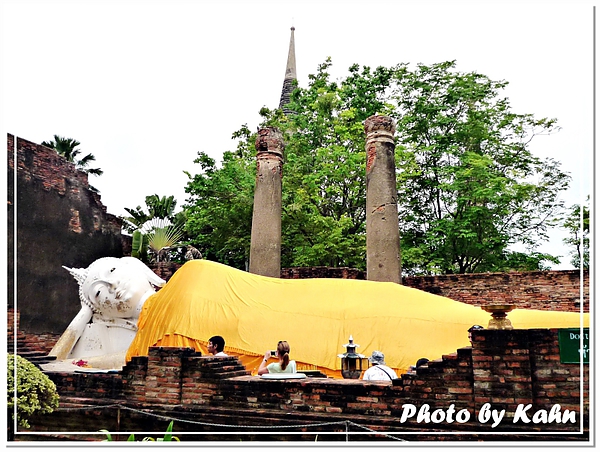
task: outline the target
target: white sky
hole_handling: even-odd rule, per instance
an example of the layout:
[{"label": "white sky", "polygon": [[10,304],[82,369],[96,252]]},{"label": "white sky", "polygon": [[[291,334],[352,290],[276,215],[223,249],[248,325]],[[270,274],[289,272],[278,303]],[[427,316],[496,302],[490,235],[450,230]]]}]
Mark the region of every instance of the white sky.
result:
[{"label": "white sky", "polygon": [[[54,134],[78,139],[82,152],[94,154],[105,175],[89,179],[98,188],[109,214],[125,215],[124,207],[144,206],[145,195],[175,195],[180,207],[185,201],[186,170],[195,175],[200,167],[192,161],[203,150],[220,162],[223,151],[236,149],[231,134],[246,122],[252,131],[258,124],[260,107],[278,107],[286,64],[291,26],[295,26],[296,59],[299,83],[306,88],[309,76],[327,56],[333,57],[332,78],[344,78],[350,65],[389,66],[400,63],[429,64],[455,59],[459,71],[477,71],[497,80],[507,80],[510,84],[504,92],[516,113],[531,113],[538,117],[556,117],[562,129],[558,134],[534,139],[531,148],[536,155],[556,158],[573,177],[572,187],[564,197],[569,205],[582,202],[592,189],[593,111],[593,2],[573,1],[566,3],[483,2],[319,1],[169,1],[97,0],[62,1],[2,0],[2,130],[37,143],[52,139]],[[566,256],[568,250],[561,244],[564,233],[557,229],[541,251]],[[567,257],[556,269],[571,269]]]}]

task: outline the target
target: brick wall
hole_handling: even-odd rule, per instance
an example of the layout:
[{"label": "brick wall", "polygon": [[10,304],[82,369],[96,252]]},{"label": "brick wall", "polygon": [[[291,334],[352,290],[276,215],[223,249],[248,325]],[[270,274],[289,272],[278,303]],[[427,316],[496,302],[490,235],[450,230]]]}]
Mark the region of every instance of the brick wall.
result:
[{"label": "brick wall", "polygon": [[[402,281],[403,285],[446,297],[468,304],[479,306],[494,304],[516,304],[519,308],[579,312],[581,308],[580,285],[580,270],[565,270],[563,271],[549,271],[467,274],[405,277]],[[280,278],[287,279],[327,278],[356,279],[365,280],[366,276],[364,271],[351,268],[317,267],[296,267],[282,269]],[[149,264],[156,274],[167,281],[181,265],[173,262]],[[583,312],[589,312],[589,271],[584,271],[583,276]]]},{"label": "brick wall", "polygon": [[20,318],[18,310],[15,315],[14,309],[8,309],[7,314],[7,343],[9,353],[14,353],[16,348],[17,353],[25,358],[30,358],[31,356],[48,355],[58,340],[61,335],[48,333],[42,334],[29,334],[23,331],[20,327]]},{"label": "brick wall", "polygon": [[[7,138],[8,252],[8,307],[18,309],[23,330],[31,334],[61,334],[80,309],[77,284],[73,277],[61,267],[86,267],[98,258],[108,256],[123,257],[124,242],[121,233],[121,220],[115,216],[107,213],[98,193],[89,189],[88,174],[76,169],[73,163],[68,162],[54,150],[8,134]],[[17,296],[14,301],[15,283]],[[18,255],[13,255],[15,248]]]},{"label": "brick wall", "polygon": [[[222,359],[203,356],[191,349],[154,347],[150,349],[145,375],[143,360],[123,369],[126,386],[137,381],[137,394],[142,397],[139,401],[146,404],[168,404],[188,406],[204,405],[242,409],[265,409],[286,412],[334,413],[353,415],[400,417],[405,403],[421,406],[426,403],[436,410],[454,405],[457,410],[465,408],[477,414],[477,408],[489,402],[497,409],[506,409],[506,424],[510,424],[517,404],[533,404],[532,410],[550,409],[554,403],[579,412],[579,364],[561,364],[558,354],[558,330],[549,330],[483,330],[476,333],[473,348],[464,348],[433,361],[418,369],[416,374],[406,374],[396,383],[320,378],[302,380],[272,381],[249,375],[235,358]],[[585,365],[584,382],[589,378],[589,367]],[[558,389],[553,392],[548,389],[552,384]],[[584,409],[588,413],[589,402],[585,402]],[[133,401],[133,393],[128,393],[128,399]],[[145,386],[145,399],[140,389]],[[471,422],[472,428],[478,422]]]},{"label": "brick wall", "polygon": [[[25,181],[40,180],[40,188],[46,191],[55,190],[59,195],[64,195],[68,192],[78,194],[81,187],[89,186],[87,174],[76,170],[74,163],[68,162],[55,151],[17,137],[17,143],[16,164],[18,176]],[[15,156],[14,152],[15,136],[8,134],[7,142],[8,152],[8,167],[13,170],[15,166]]]},{"label": "brick wall", "polygon": [[[520,308],[526,308],[578,312],[581,306],[580,289],[580,270],[567,270],[563,271],[547,271],[467,274],[413,277],[405,277],[402,284],[473,305],[502,304],[515,304]],[[584,271],[583,276],[583,310],[589,313],[589,271]]]},{"label": "brick wall", "polygon": [[285,268],[281,270],[281,278],[286,279],[296,279],[319,278],[331,278],[354,279],[366,280],[366,272],[358,269],[345,267],[327,267],[317,266],[315,267],[299,267]]},{"label": "brick wall", "polygon": [[105,399],[118,400],[122,398],[124,393],[124,381],[121,374],[107,373],[85,373],[83,368],[81,373],[56,373],[50,374],[50,378],[56,385],[61,398],[82,398],[90,400],[95,404],[101,402]]},{"label": "brick wall", "polygon": [[171,277],[183,264],[178,263],[174,262],[157,262],[148,264],[149,268],[151,268],[154,273],[166,281],[168,281]]},{"label": "brick wall", "polygon": [[[179,348],[151,347],[148,357],[135,357],[120,374],[95,376],[87,375],[49,374],[58,387],[62,403],[72,403],[78,397],[105,405],[107,396],[122,405],[155,413],[167,413],[170,418],[194,420],[198,423],[218,421],[224,425],[255,425],[289,425],[305,422],[309,425],[347,419],[375,430],[400,430],[408,432],[420,432],[431,440],[440,432],[448,431],[489,433],[498,431],[509,432],[525,437],[532,431],[573,433],[560,439],[583,440],[588,435],[578,435],[580,423],[579,387],[582,383],[587,390],[583,407],[584,423],[588,423],[589,403],[588,385],[589,365],[583,366],[584,374],[580,376],[580,364],[561,364],[558,354],[558,330],[541,330],[484,330],[475,332],[473,347],[463,348],[430,362],[413,374],[406,374],[394,382],[377,382],[323,378],[310,378],[302,380],[266,380],[249,374],[235,357],[219,358],[203,356],[191,349]],[[574,422],[512,423],[519,405],[530,405],[527,415],[531,418],[536,411],[545,410],[546,416],[558,403],[562,413],[574,412]],[[485,421],[479,417],[486,404],[498,411],[507,410],[498,426],[492,428],[492,419]],[[457,414],[461,410],[469,415],[465,422],[456,422]],[[426,418],[419,419],[417,411],[427,410]],[[455,422],[449,422],[448,411],[453,411]],[[410,417],[410,405],[414,406],[416,412]],[[203,426],[193,425],[201,431]]]},{"label": "brick wall", "polygon": [[533,405],[547,407],[559,402],[564,407],[574,410],[578,409],[581,387],[583,390],[586,411],[589,407],[589,366],[584,366],[582,376],[580,364],[573,364],[566,366],[560,363],[560,350],[557,336],[548,334],[545,330],[531,330],[529,337]]}]

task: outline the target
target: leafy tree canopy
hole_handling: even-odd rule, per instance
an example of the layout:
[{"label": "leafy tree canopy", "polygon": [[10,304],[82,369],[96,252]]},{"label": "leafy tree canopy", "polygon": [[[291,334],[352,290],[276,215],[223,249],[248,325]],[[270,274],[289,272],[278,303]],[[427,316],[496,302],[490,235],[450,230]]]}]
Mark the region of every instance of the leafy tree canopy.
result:
[{"label": "leafy tree canopy", "polygon": [[224,152],[222,167],[218,169],[215,161],[202,151],[194,162],[200,165],[201,173],[193,176],[188,172],[189,181],[185,191],[191,195],[191,202],[186,207],[186,231],[198,249],[202,250],[203,255],[208,259],[224,263],[237,268],[246,269],[248,264],[253,203],[254,180],[256,163],[253,159],[253,134],[244,126],[233,136],[240,139],[237,152]]},{"label": "leafy tree canopy", "polygon": [[[294,89],[288,108],[294,112],[286,116],[279,110],[261,109],[262,125],[277,127],[284,132],[285,160],[283,175],[282,267],[315,265],[365,267],[365,119],[374,114],[390,115],[397,121],[396,149],[399,219],[402,248],[402,266],[405,274],[429,274],[536,269],[545,269],[545,262],[555,262],[555,257],[536,252],[536,247],[547,238],[547,227],[563,207],[558,194],[568,186],[569,177],[555,160],[538,158],[529,151],[528,145],[536,135],[554,133],[558,128],[554,119],[535,119],[533,115],[512,113],[508,100],[499,96],[507,82],[493,81],[482,74],[456,72],[454,62],[417,66],[413,71],[403,64],[389,68],[350,67],[348,77],[332,82],[329,72],[332,63],[328,58],[309,79],[309,87]],[[255,134],[245,125],[232,136],[238,140],[237,151],[225,153],[220,167],[202,151],[195,161],[202,169],[188,181],[187,232],[202,243],[208,257],[243,269],[248,264],[255,169]],[[507,250],[514,244],[525,245],[527,253],[512,253]]]},{"label": "leafy tree canopy", "polygon": [[568,232],[570,236],[562,241],[567,245],[572,248],[570,255],[571,259],[570,263],[576,268],[581,268],[582,264],[584,269],[589,269],[589,204],[590,198],[588,194],[585,204],[576,204],[571,206],[566,216],[562,221],[562,225]]},{"label": "leafy tree canopy", "polygon": [[508,83],[493,81],[481,74],[454,72],[454,61],[430,66],[418,65],[415,71],[402,70],[396,74],[397,79],[392,96],[396,107],[391,115],[398,120],[398,144],[397,148],[399,208],[404,266],[409,272],[430,273],[456,273],[510,270],[515,262],[506,261],[506,251],[511,245],[520,244],[529,249],[527,269],[531,269],[531,259],[538,260],[538,269],[544,268],[543,260],[553,260],[547,255],[535,253],[536,246],[548,239],[547,228],[564,207],[558,193],[568,188],[569,176],[560,170],[560,163],[552,159],[542,159],[533,155],[527,147],[536,135],[554,133],[558,128],[554,119],[536,119],[532,114],[518,114],[511,112],[508,99],[500,97],[500,92]]}]

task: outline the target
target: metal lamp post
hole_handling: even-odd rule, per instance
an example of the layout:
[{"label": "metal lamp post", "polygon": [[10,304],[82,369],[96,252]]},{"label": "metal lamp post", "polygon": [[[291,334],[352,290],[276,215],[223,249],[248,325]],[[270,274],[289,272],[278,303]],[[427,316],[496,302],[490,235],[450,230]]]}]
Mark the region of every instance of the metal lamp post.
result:
[{"label": "metal lamp post", "polygon": [[346,347],[346,353],[340,354],[338,356],[341,360],[342,375],[344,379],[359,379],[363,370],[363,362],[366,362],[366,358],[364,355],[356,353],[356,349],[359,345],[353,343],[352,335],[350,335],[348,343],[343,346]]}]

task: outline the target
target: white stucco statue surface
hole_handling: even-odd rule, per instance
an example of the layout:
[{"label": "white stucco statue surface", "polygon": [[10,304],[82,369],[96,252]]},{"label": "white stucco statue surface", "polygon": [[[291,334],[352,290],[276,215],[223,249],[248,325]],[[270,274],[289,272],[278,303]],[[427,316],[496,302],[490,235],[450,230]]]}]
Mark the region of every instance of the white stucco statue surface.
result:
[{"label": "white stucco statue surface", "polygon": [[74,367],[98,369],[120,369],[125,363],[125,354],[137,331],[137,321],[144,303],[149,296],[155,293],[155,287],[161,287],[166,283],[141,261],[132,257],[105,257],[95,261],[87,268],[64,268],[72,274],[79,284],[80,311],[71,322],[49,354],[56,357],[56,361],[43,365],[46,371],[70,365]]}]

